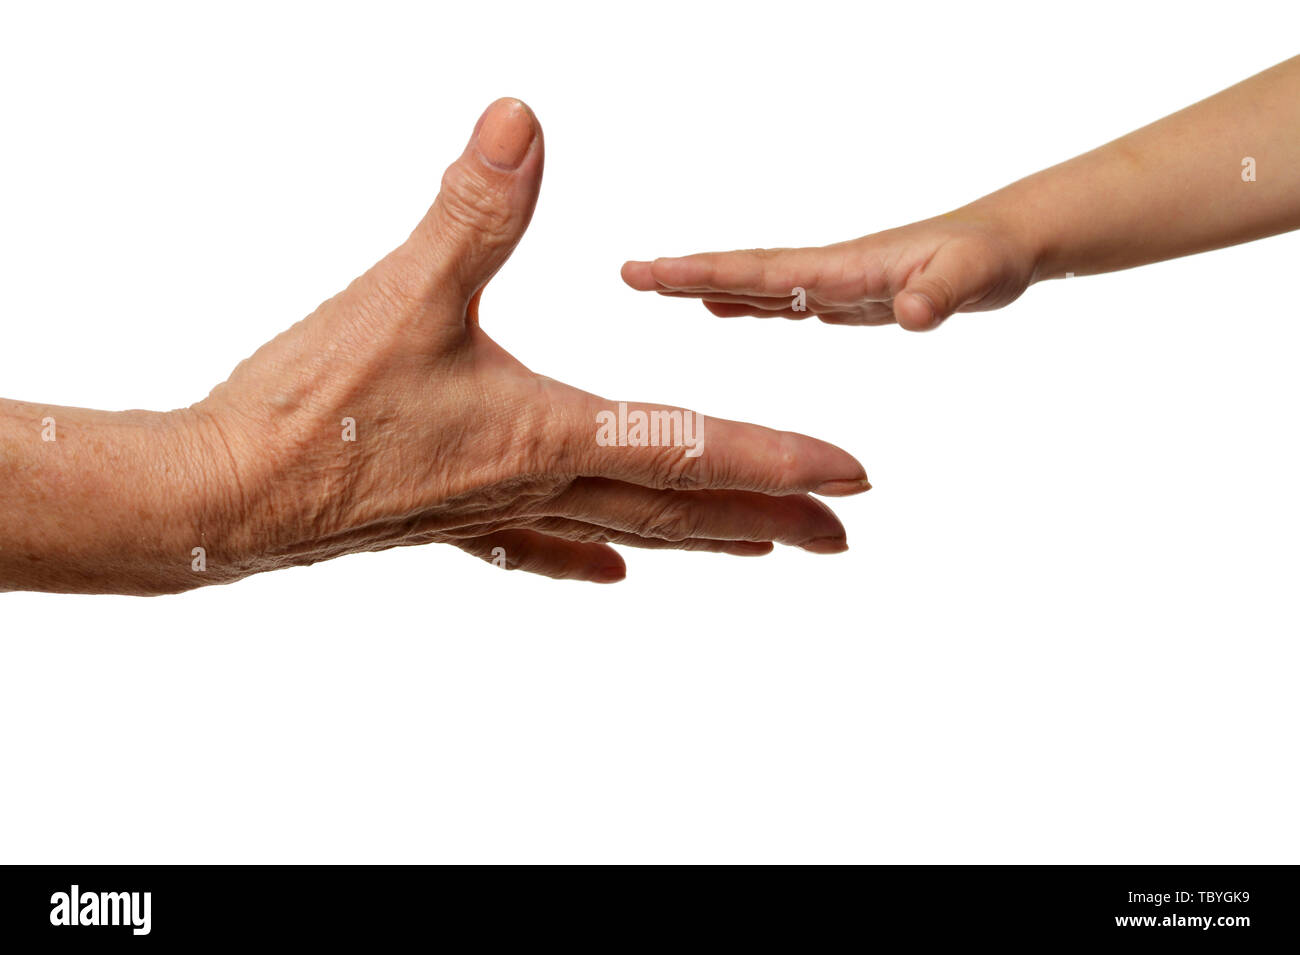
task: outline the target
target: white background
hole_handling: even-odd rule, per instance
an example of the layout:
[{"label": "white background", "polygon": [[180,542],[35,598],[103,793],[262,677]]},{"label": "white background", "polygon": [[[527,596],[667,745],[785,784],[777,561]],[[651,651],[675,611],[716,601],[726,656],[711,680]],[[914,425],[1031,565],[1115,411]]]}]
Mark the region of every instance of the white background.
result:
[{"label": "white background", "polygon": [[849,527],[850,553],[828,558],[784,550],[761,560],[630,550],[628,581],[609,588],[506,573],[439,546],[357,556],[171,598],[0,595],[0,861],[44,863],[422,861],[1296,862],[1297,820],[1297,378],[1296,235],[1116,275],[1046,284],[1003,312],[957,317],[936,333],[713,318],[697,304],[632,293],[617,276],[623,259],[717,248],[828,243],[932,215],[1126,132],[1295,54],[1294,4],[821,4],[693,3],[269,6],[6,6],[0,16],[0,393],[12,398],[104,408],[187,406],[246,355],[335,292],[408,233],[487,102],[503,94],[528,100],[547,130],[547,177],[531,232],[483,300],[483,325],[531,368],[616,399],[664,401],[839,442],[865,463],[876,489],[835,506]]}]

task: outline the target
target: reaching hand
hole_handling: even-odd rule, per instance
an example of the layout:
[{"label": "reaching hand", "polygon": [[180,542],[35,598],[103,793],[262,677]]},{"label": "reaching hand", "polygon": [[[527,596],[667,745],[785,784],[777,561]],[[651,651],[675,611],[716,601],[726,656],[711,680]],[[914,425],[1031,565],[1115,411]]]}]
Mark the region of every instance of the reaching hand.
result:
[{"label": "reaching hand", "polygon": [[499,100],[486,111],[464,153],[445,173],[437,200],[406,242],[337,296],[254,354],[192,411],[223,462],[227,521],[208,549],[209,573],[235,576],[359,551],[430,542],[452,543],[479,557],[550,576],[613,582],[626,572],[611,543],[757,555],[781,541],[821,554],[845,550],[845,531],[830,509],[807,494],[844,495],[868,489],[864,468],[845,451],[812,438],[655,406],[613,403],[531,372],[489,337],[478,325],[482,289],[507,259],[527,227],[541,185],[543,137],[532,112],[516,100]]},{"label": "reaching hand", "polygon": [[954,312],[998,309],[1017,299],[1033,278],[1035,264],[1027,246],[994,219],[966,210],[821,248],[747,250],[625,263],[621,275],[632,288],[673,297],[701,299],[712,314],[722,317],[754,316],[800,319],[815,315],[829,324],[876,325],[895,323],[913,332],[933,329]]}]

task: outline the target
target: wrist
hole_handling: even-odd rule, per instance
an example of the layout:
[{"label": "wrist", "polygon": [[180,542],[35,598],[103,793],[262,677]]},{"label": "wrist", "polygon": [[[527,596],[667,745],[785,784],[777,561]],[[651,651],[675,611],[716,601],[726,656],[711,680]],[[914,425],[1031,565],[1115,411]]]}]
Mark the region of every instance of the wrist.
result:
[{"label": "wrist", "polygon": [[996,234],[1016,260],[1018,268],[1027,278],[1026,286],[1045,279],[1057,277],[1054,250],[1057,246],[1052,233],[1053,222],[1043,211],[1029,180],[1023,180],[981,198],[956,211],[954,215],[966,220],[979,222]]},{"label": "wrist", "polygon": [[161,488],[160,513],[165,515],[168,526],[166,534],[169,550],[181,554],[185,573],[180,589],[232,582],[250,574],[255,548],[250,544],[249,509],[241,465],[221,423],[197,406],[167,412],[156,425],[162,445],[167,449],[162,460],[153,461],[155,486]]},{"label": "wrist", "polygon": [[326,542],[350,529],[347,504],[352,492],[352,469],[343,465],[357,452],[343,413],[322,412],[316,403],[336,385],[307,376],[293,375],[289,380],[302,382],[301,395],[282,393],[276,413],[265,411],[257,393],[220,386],[208,398],[184,410],[202,463],[198,470],[203,477],[198,510],[192,508],[187,520],[204,529],[220,557],[216,565],[209,559],[210,576],[236,578],[284,567],[310,563],[335,555]]}]

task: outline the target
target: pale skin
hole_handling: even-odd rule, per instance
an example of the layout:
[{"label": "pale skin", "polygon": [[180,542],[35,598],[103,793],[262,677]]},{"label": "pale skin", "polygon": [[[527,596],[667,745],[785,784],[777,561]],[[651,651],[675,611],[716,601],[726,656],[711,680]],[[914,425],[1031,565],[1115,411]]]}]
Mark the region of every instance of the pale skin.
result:
[{"label": "pale skin", "polygon": [[[110,412],[0,400],[0,590],[141,594],[172,593],[356,552],[436,542],[453,544],[475,556],[550,577],[614,583],[626,574],[624,560],[610,544],[758,556],[782,542],[821,555],[847,549],[845,527],[816,497],[856,494],[870,488],[862,465],[846,451],[811,437],[713,418],[703,420],[703,454],[687,456],[681,447],[600,446],[596,416],[618,405],[525,368],[479,326],[483,287],[506,261],[529,223],[540,186],[544,151],[540,125],[522,102],[500,99],[485,111],[464,153],[444,174],[438,197],[408,240],[341,292],[242,362],[229,379],[192,407],[169,412]],[[346,418],[354,422],[356,440],[344,440]]]},{"label": "pale skin", "polygon": [[[1188,108],[1093,151],[1028,177],[952,212],[895,229],[823,247],[745,250],[626,262],[622,278],[636,290],[699,300],[718,317],[817,317],[830,325],[898,325],[911,331],[930,331],[956,312],[996,310],[1012,302],[1036,281],[1113,271],[1244,242],[1300,228],[1300,57],[1296,57]],[[806,310],[795,309],[795,288],[804,289]],[[1254,182],[1242,178],[1250,169],[1253,160]]]},{"label": "pale skin", "polygon": [[[844,526],[811,493],[842,496],[869,488],[862,465],[837,447],[800,435],[708,418],[705,454],[690,459],[677,448],[602,448],[594,442],[595,415],[615,405],[527,370],[484,333],[478,322],[479,295],[526,229],[540,183],[543,147],[537,120],[518,101],[498,101],[484,116],[463,156],[448,170],[438,199],[407,242],[308,317],[259,350],[205,400],[174,412],[109,412],[0,400],[0,589],[165,594],[364,550],[441,541],[546,576],[607,582],[622,579],[626,566],[608,543],[760,555],[779,542],[826,554],[846,549]],[[1300,58],[1293,59],[1144,129],[940,217],[827,247],[710,253],[624,265],[624,279],[636,289],[699,299],[717,316],[817,317],[832,324],[888,324],[928,331],[955,312],[1002,308],[1038,280],[1111,271],[1252,240],[1300,227]],[[793,288],[806,289],[807,312],[790,309]],[[356,421],[357,441],[340,439],[344,418]],[[1258,166],[1255,182],[1241,179],[1246,156]],[[194,570],[194,547],[204,548],[205,570]]]}]

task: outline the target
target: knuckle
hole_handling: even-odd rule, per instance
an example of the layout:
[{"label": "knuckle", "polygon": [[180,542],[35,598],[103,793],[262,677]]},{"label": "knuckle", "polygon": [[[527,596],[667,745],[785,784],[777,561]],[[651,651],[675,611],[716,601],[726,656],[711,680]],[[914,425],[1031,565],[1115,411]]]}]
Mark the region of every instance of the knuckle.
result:
[{"label": "knuckle", "polygon": [[484,177],[458,162],[447,169],[443,176],[439,198],[447,220],[464,230],[473,232],[477,237],[487,241],[503,239],[511,233],[512,213],[501,189]]},{"label": "knuckle", "polygon": [[692,536],[692,518],[681,502],[671,501],[660,506],[644,523],[643,532],[645,536],[672,541],[682,541]]},{"label": "knuckle", "polygon": [[664,448],[658,468],[665,487],[677,490],[688,490],[700,488],[705,484],[705,475],[703,469],[702,456],[688,457],[681,446]]}]

